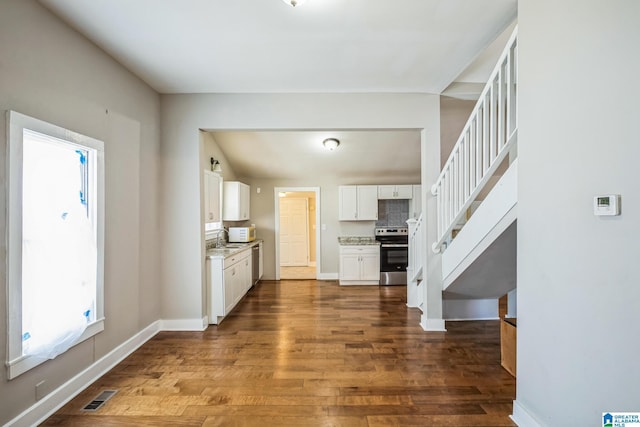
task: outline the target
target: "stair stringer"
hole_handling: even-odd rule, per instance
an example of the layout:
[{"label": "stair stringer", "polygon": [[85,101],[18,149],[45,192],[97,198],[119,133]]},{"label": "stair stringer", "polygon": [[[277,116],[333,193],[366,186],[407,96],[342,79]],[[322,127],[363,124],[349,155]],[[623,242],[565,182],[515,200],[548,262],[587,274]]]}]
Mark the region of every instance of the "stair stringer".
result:
[{"label": "stair stringer", "polygon": [[[443,290],[445,298],[449,295],[468,298],[498,298],[515,287],[516,232],[517,206],[517,158],[508,169],[448,247],[442,255]],[[480,275],[487,273],[490,277],[490,272],[495,272],[501,283],[494,283],[483,279]],[[474,275],[467,272],[473,266]],[[484,265],[476,265],[479,261]]]}]

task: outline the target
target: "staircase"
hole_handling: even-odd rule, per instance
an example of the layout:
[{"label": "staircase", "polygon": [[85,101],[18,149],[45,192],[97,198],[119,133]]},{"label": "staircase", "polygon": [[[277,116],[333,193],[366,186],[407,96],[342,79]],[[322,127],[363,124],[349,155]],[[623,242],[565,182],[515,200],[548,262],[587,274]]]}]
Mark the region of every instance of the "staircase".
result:
[{"label": "staircase", "polygon": [[[443,300],[483,300],[496,299],[496,317],[497,313],[497,299],[516,288],[517,158],[517,56],[517,27],[510,38],[492,74],[431,191],[436,200],[437,240],[430,245],[426,245],[425,219],[421,217],[413,223],[409,222],[410,231],[407,306],[424,309],[426,294],[435,294],[423,286],[441,286]],[[432,280],[434,272],[427,272],[424,264],[427,258],[422,251],[431,250],[441,257],[442,277]]]},{"label": "staircase", "polygon": [[437,201],[437,225],[438,239],[431,248],[442,255],[442,283],[445,298],[498,298],[515,288],[517,195],[517,28],[512,35],[460,136],[431,191]]}]

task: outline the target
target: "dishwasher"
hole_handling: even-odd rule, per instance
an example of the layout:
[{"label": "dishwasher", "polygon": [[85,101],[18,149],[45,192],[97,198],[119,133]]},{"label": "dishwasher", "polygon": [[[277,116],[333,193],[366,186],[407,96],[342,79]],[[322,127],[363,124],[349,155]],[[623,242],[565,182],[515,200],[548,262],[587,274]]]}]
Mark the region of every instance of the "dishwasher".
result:
[{"label": "dishwasher", "polygon": [[260,244],[255,244],[252,248],[252,253],[251,257],[252,261],[252,285],[255,285],[259,281],[260,259]]}]

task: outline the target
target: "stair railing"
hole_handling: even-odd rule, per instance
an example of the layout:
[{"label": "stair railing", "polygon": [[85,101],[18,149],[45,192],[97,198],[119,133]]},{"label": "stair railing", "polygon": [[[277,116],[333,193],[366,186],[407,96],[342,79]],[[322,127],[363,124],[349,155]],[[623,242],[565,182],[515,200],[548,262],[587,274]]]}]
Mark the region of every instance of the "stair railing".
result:
[{"label": "stair railing", "polygon": [[437,201],[437,230],[438,240],[431,246],[435,252],[439,252],[444,248],[457,224],[464,218],[466,212],[514,146],[517,140],[517,27],[511,36],[474,109],[431,191]]},{"label": "stair railing", "polygon": [[421,279],[421,276],[423,272],[423,243],[426,237],[424,226],[423,215],[421,214],[417,220],[413,220],[407,221],[409,225],[408,271],[412,274],[407,275],[410,282],[415,282]]},{"label": "stair railing", "polygon": [[424,225],[423,213],[416,219],[411,218],[407,222],[409,228],[408,251],[407,282],[407,306],[423,309],[424,292],[422,287],[425,283],[423,279],[424,263],[423,255],[426,249],[426,232]]}]

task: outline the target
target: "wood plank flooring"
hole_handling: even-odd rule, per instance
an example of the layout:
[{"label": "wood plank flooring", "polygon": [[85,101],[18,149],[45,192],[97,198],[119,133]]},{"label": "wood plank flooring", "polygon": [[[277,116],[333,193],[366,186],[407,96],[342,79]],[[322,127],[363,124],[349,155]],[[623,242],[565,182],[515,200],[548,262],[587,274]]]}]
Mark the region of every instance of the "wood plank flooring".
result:
[{"label": "wood plank flooring", "polygon": [[[424,332],[419,326],[419,310],[406,308],[406,287],[340,286],[335,281],[302,281],[260,282],[219,326],[212,326],[203,332],[162,332],[93,384],[46,421],[45,426],[259,426],[332,426],[365,427],[398,426],[514,426],[509,418],[515,393],[515,379],[500,366],[499,321],[447,322],[448,333]],[[94,414],[81,411],[101,390],[114,389],[119,392]]]},{"label": "wood plank flooring", "polygon": [[316,271],[316,266],[302,266],[298,267],[294,266],[290,267],[284,267],[280,266],[280,279],[283,280],[309,280],[317,278]]}]

